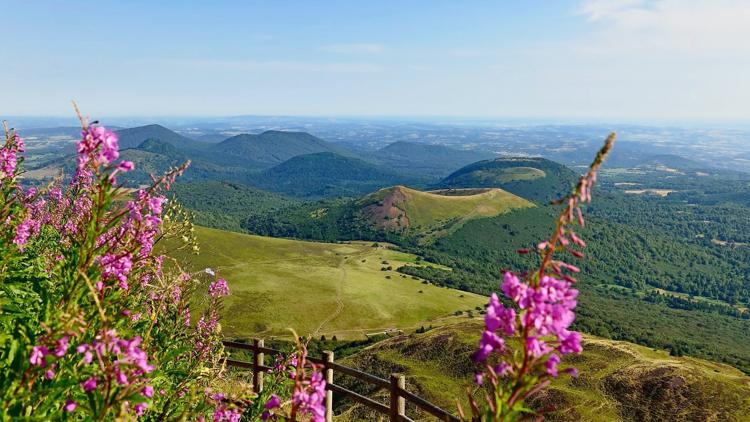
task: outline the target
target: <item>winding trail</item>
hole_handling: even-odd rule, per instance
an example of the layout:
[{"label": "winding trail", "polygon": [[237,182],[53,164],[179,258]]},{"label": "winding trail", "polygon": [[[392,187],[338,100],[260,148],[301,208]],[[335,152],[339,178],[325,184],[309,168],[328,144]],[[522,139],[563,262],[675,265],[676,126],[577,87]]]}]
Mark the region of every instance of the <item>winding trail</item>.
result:
[{"label": "winding trail", "polygon": [[344,304],[342,299],[343,287],[348,275],[345,266],[347,260],[346,256],[341,258],[338,268],[342,272],[336,290],[336,295],[335,299],[337,306],[336,310],[322,321],[311,336],[312,337],[317,337],[322,328],[331,321],[339,316],[342,312],[344,308]]}]

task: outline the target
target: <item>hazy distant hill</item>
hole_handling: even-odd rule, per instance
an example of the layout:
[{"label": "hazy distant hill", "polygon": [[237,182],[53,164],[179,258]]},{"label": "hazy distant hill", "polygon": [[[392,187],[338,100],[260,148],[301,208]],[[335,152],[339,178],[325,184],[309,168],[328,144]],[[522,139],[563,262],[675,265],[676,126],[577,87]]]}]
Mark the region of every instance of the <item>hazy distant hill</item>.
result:
[{"label": "hazy distant hill", "polygon": [[276,165],[296,156],[321,152],[341,152],[337,146],[307,133],[301,132],[267,131],[257,135],[244,134],[231,137],[212,147],[212,151],[248,160],[267,167]]},{"label": "hazy distant hill", "polygon": [[375,165],[356,158],[347,157],[331,152],[321,152],[296,156],[253,177],[250,183],[261,188],[295,197],[306,198],[338,196],[359,196],[377,189],[399,183],[406,183],[424,180],[413,177],[406,177],[390,171],[384,167]]},{"label": "hazy distant hill", "polygon": [[489,188],[494,187],[503,189],[525,198],[536,201],[545,202],[569,192],[577,180],[576,174],[568,168],[556,162],[537,157],[506,157],[477,162],[464,167],[453,173],[441,181],[438,186],[444,188],[477,188],[482,187]]},{"label": "hazy distant hill", "polygon": [[208,144],[188,138],[157,124],[122,129],[115,132],[118,136],[120,149],[135,148],[142,144],[146,139],[156,139],[172,145],[180,149],[204,149]]},{"label": "hazy distant hill", "polygon": [[441,145],[426,144],[400,141],[391,144],[375,152],[374,157],[380,161],[400,171],[419,174],[427,176],[443,177],[461,167],[471,163],[493,157],[492,153],[456,149]]}]

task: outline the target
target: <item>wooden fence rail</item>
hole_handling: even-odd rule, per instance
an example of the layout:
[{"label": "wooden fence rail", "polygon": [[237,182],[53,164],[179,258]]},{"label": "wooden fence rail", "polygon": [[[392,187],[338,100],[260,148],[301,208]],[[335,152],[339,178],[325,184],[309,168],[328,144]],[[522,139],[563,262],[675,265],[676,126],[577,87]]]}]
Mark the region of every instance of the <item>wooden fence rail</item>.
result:
[{"label": "wooden fence rail", "polygon": [[[460,422],[457,417],[448,412],[405,389],[405,379],[403,375],[392,374],[388,380],[334,362],[334,353],[327,350],[322,358],[308,357],[309,361],[323,366],[327,392],[325,401],[326,409],[326,421],[331,422],[333,417],[333,397],[334,393],[366,406],[381,414],[388,415],[390,421],[409,422],[413,421],[406,415],[406,402],[410,403],[441,421],[452,422]],[[264,365],[264,358],[266,354],[273,356],[284,353],[281,351],[265,347],[262,339],[255,339],[251,344],[228,341],[222,342],[226,348],[250,351],[253,355],[252,362],[248,362],[226,359],[226,365],[253,370],[253,387],[256,392],[262,391],[264,373],[272,368]],[[334,375],[336,371],[381,389],[388,390],[390,399],[389,404],[383,404],[334,383]]]}]

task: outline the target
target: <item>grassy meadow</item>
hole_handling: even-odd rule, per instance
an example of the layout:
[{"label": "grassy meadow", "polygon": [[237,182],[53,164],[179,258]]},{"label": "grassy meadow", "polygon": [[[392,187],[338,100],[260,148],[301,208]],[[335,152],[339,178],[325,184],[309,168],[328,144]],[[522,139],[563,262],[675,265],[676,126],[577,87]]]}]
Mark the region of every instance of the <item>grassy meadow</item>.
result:
[{"label": "grassy meadow", "polygon": [[467,311],[486,304],[486,298],[470,293],[424,284],[422,280],[403,276],[395,271],[398,267],[415,263],[418,257],[368,243],[332,244],[255,236],[197,227],[196,232],[201,249],[200,255],[185,257],[191,271],[198,272],[208,267],[227,280],[232,293],[225,302],[222,326],[227,337],[248,337],[258,335],[266,337],[287,337],[291,327],[300,335],[336,337],[340,339],[363,339],[365,334],[392,329],[415,330],[421,326],[440,325],[442,320],[450,320],[456,310]]},{"label": "grassy meadow", "polygon": [[[531,400],[531,406],[538,409],[552,405],[556,409],[544,419],[551,421],[666,421],[670,420],[711,421],[750,421],[750,377],[730,366],[694,358],[670,356],[667,352],[624,342],[584,335],[583,354],[565,356],[562,367],[575,366],[581,374],[577,379],[564,375],[553,381],[549,389]],[[390,339],[374,345],[344,360],[345,364],[385,377],[392,372],[404,373],[407,378],[407,389],[420,392],[425,398],[447,410],[456,410],[455,399],[459,399],[463,408],[470,413],[465,387],[471,386],[474,367],[470,359],[483,328],[481,320],[464,320],[462,322],[446,325],[422,334],[413,334],[406,338]],[[370,420],[371,412],[359,405],[341,409],[340,421]],[[406,413],[415,420],[434,420],[410,407]],[[383,395],[373,394],[380,399],[386,399]],[[475,395],[481,397],[481,389]]]}]

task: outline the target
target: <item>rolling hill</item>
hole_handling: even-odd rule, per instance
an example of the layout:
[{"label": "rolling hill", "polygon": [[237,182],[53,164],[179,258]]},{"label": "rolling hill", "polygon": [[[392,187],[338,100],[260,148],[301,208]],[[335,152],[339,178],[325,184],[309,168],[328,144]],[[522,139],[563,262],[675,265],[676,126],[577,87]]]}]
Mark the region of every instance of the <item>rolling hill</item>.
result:
[{"label": "rolling hill", "polygon": [[267,131],[257,135],[249,134],[242,134],[227,139],[213,146],[212,151],[218,153],[241,158],[262,167],[268,168],[281,163],[296,156],[322,152],[330,152],[341,153],[340,148],[319,138],[304,132]]},{"label": "rolling hill", "polygon": [[194,222],[199,225],[228,230],[241,231],[240,223],[251,215],[257,213],[271,213],[298,204],[295,200],[273,193],[254,188],[240,183],[214,180],[187,182],[179,181],[173,185],[172,191],[177,201],[194,213]]},{"label": "rolling hill", "polygon": [[577,180],[576,173],[561,164],[543,158],[525,157],[505,157],[490,160],[480,161],[461,168],[441,181],[437,186],[443,188],[500,188],[525,198],[540,202],[546,202],[568,193]]},{"label": "rolling hill", "polygon": [[356,158],[347,157],[331,152],[321,152],[296,156],[263,172],[249,182],[258,187],[268,190],[299,198],[316,198],[338,196],[359,196],[383,187],[401,183],[408,183],[425,181],[416,177],[403,176],[390,171],[386,168],[369,163]]},{"label": "rolling hill", "polygon": [[226,336],[248,338],[254,335],[290,337],[288,328],[293,328],[301,335],[336,337],[340,339],[363,339],[365,333],[380,332],[390,329],[413,330],[424,324],[439,325],[442,318],[450,318],[456,310],[473,309],[486,301],[482,296],[438,287],[414,278],[403,276],[395,271],[398,267],[414,263],[418,257],[367,243],[331,244],[252,236],[198,227],[196,233],[202,253],[183,257],[192,271],[201,272],[209,266],[227,280],[232,293],[226,300],[222,326]]},{"label": "rolling hill", "polygon": [[444,177],[457,169],[474,162],[491,158],[495,154],[477,151],[456,149],[441,145],[399,141],[388,145],[375,152],[374,157],[381,163],[386,164],[392,168],[406,173],[437,177]]},{"label": "rolling hill", "polygon": [[120,150],[137,147],[145,141],[149,139],[159,140],[182,150],[187,149],[200,150],[206,148],[209,144],[188,138],[157,124],[153,124],[138,127],[123,129],[116,131],[119,141]]},{"label": "rolling hill", "polygon": [[386,230],[410,230],[414,232],[446,231],[457,228],[467,221],[478,218],[495,216],[519,208],[533,207],[533,203],[500,189],[456,189],[425,192],[402,186],[396,186],[380,190],[357,201],[363,213],[374,226]]},{"label": "rolling hill", "polygon": [[[592,336],[584,336],[584,351],[581,355],[565,357],[562,364],[578,367],[580,375],[576,380],[565,376],[554,381],[548,390],[532,398],[530,405],[538,410],[552,404],[556,410],[546,415],[545,421],[746,421],[750,419],[750,377],[729,366],[687,357],[671,357],[668,353],[624,342],[608,340]],[[392,372],[404,373],[407,377],[407,388],[448,410],[456,411],[455,398],[459,398],[465,411],[469,412],[465,387],[471,384],[475,368],[470,359],[483,327],[482,321],[468,319],[462,322],[437,328],[424,333],[400,336],[377,343],[344,360],[346,364],[386,378]],[[370,411],[358,404],[347,408],[340,408],[342,421],[370,420]],[[407,414],[416,420],[433,420],[408,407]],[[382,398],[382,393],[369,392],[371,397]],[[345,383],[345,387],[357,387]]]}]

